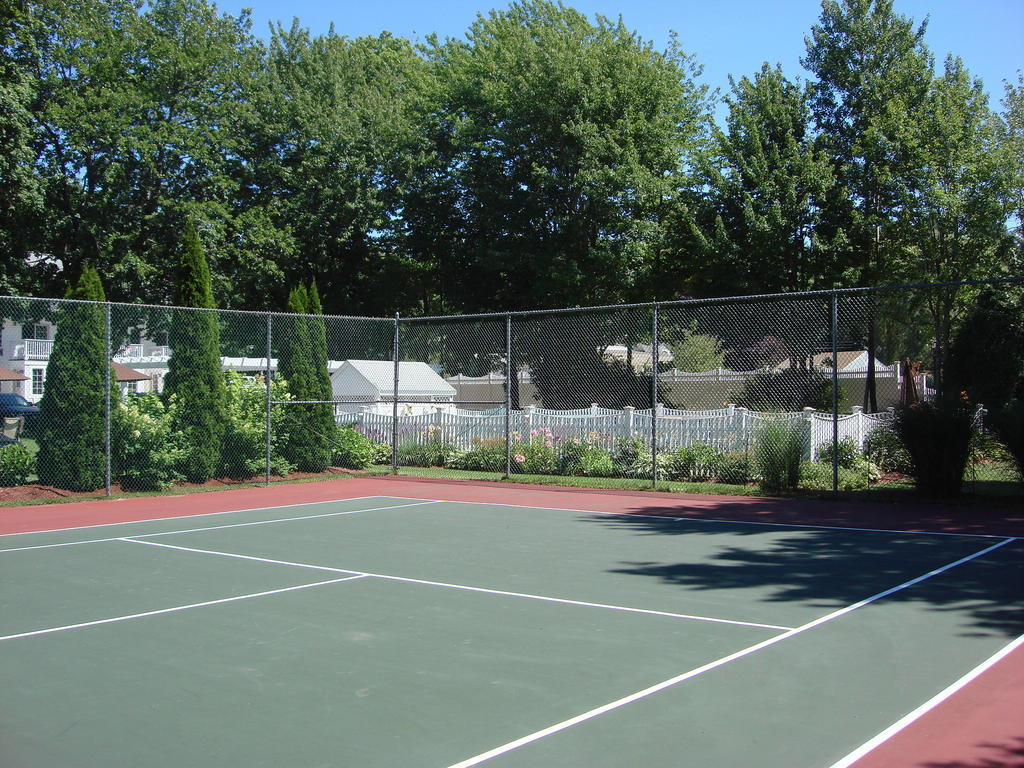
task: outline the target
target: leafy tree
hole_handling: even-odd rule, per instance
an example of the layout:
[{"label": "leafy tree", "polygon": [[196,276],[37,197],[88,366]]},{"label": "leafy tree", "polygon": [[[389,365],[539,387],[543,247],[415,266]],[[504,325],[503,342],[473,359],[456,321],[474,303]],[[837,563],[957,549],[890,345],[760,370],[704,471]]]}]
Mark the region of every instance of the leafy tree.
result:
[{"label": "leafy tree", "polygon": [[672,366],[678,370],[692,372],[700,372],[713,370],[724,367],[725,353],[722,342],[719,338],[708,334],[697,333],[697,326],[694,322],[691,327],[685,327],[669,331],[662,335],[673,355]]},{"label": "leafy tree", "polygon": [[702,203],[684,210],[682,225],[693,231],[693,248],[689,252],[692,290],[700,295],[779,292],[828,287],[839,277],[834,251],[818,231],[827,198],[838,194],[829,157],[816,145],[804,88],[786,79],[780,68],[764,64],[752,79],[745,77],[732,82],[732,95],[728,99],[727,131],[715,130],[714,148],[699,165],[707,192]]},{"label": "leafy tree", "polygon": [[[923,116],[932,77],[932,57],[924,43],[926,23],[915,28],[913,20],[893,12],[893,0],[823,0],[821,17],[806,40],[807,54],[801,63],[816,76],[810,83],[810,104],[822,147],[832,159],[834,174],[842,194],[834,197],[824,211],[819,234],[838,243],[847,242],[840,263],[846,267],[846,281],[864,285],[898,281],[909,273],[902,257],[913,239],[902,211],[914,194],[916,125]],[[877,330],[874,315],[868,321],[865,341],[869,357],[865,404],[871,411],[878,410],[873,370]]]},{"label": "leafy tree", "polygon": [[[103,305],[88,303],[61,304],[58,316],[58,328],[48,365],[46,386],[40,405],[41,414],[38,435],[37,473],[41,483],[75,491],[93,491],[103,486],[105,478],[106,406],[105,385],[109,360],[105,337],[105,314]],[[68,291],[67,298],[90,302],[103,302],[105,298],[99,275],[91,266],[86,265],[76,286]],[[116,407],[116,378],[111,376],[111,395]]]},{"label": "leafy tree", "polygon": [[[428,67],[409,42],[389,35],[352,39],[332,33],[314,38],[296,22],[289,29],[275,26],[241,115],[249,139],[243,149],[244,163],[239,169],[245,206],[250,210],[261,210],[288,239],[277,264],[285,286],[317,276],[331,303],[327,310],[358,314],[382,313],[417,299],[417,269],[396,247],[403,196],[411,174],[429,148],[418,121],[425,108],[422,97]],[[266,229],[266,246],[274,244],[273,230]]]},{"label": "leafy tree", "polygon": [[426,263],[444,289],[442,304],[467,310],[561,306],[568,303],[617,301],[647,287],[667,201],[674,189],[682,158],[696,145],[707,111],[705,88],[694,83],[695,65],[674,43],[660,53],[622,24],[598,16],[594,22],[571,8],[542,0],[531,0],[476,18],[465,40],[430,41],[426,57],[437,68],[431,129],[437,152],[414,182],[403,210],[411,254]]},{"label": "leafy tree", "polygon": [[175,303],[180,307],[196,309],[178,309],[174,313],[170,335],[171,356],[168,373],[165,379],[165,397],[177,400],[173,426],[187,447],[180,470],[189,482],[202,483],[212,477],[219,464],[224,440],[225,406],[224,377],[221,364],[218,317],[216,313],[202,310],[214,308],[209,267],[195,228],[189,222],[181,238],[178,281]]},{"label": "leafy tree", "polygon": [[1002,145],[1011,180],[1011,197],[1017,223],[1016,233],[1017,238],[1014,268],[1018,274],[1024,266],[1024,73],[1018,70],[1017,83],[1005,83],[1005,93],[1003,104],[1005,108],[1002,133]]}]

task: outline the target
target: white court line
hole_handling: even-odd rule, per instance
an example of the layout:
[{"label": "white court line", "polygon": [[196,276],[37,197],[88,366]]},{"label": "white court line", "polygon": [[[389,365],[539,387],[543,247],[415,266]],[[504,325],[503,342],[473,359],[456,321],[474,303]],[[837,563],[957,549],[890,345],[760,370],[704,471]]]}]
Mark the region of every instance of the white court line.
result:
[{"label": "white court line", "polygon": [[[434,500],[425,500],[417,502],[383,507],[376,507],[286,518],[202,527],[152,533],[145,533],[135,534],[135,537],[152,537],[244,527],[341,516],[365,512],[403,508],[420,505],[442,503]],[[0,553],[72,546],[82,544],[109,542],[122,540],[124,537],[109,537],[51,544],[38,545],[5,549],[0,549]]]},{"label": "white court line", "polygon": [[[357,501],[371,499],[403,499],[407,497],[363,496],[291,504],[203,513],[155,518],[143,518],[143,519],[58,528],[16,532],[0,534],[0,538],[15,536],[59,532],[74,530],[84,530],[92,528],[118,526],[139,523],[195,518],[238,513],[290,508],[348,501]],[[158,500],[173,498],[184,498],[182,494],[158,498]],[[116,503],[125,499],[115,499],[106,503]]]},{"label": "white court line", "polygon": [[847,768],[889,739],[959,691],[994,665],[1024,644],[1024,634],[1013,641],[956,681],[892,725],[829,767],[830,768]]},{"label": "white court line", "polygon": [[781,631],[790,630],[790,627],[768,624],[677,613],[609,604],[581,601],[534,594],[508,591],[383,574],[272,559],[234,553],[164,544],[127,537],[120,541],[196,553],[332,572],[356,574],[377,579],[409,583],[534,600],[652,615]]},{"label": "white court line", "polygon": [[[510,507],[516,509],[524,509],[540,511],[562,511],[627,518],[636,518],[678,522],[689,522],[736,525],[748,525],[768,527],[863,532],[923,536],[937,536],[967,538],[998,539],[1019,538],[995,534],[978,534],[926,531],[913,531],[898,529],[888,529],[771,522],[705,518],[667,515],[651,515],[639,513],[606,511],[556,507],[543,507],[479,501],[444,500],[444,503],[467,505]],[[389,496],[388,498],[397,498],[414,500],[420,497]]]},{"label": "white court line", "polygon": [[17,639],[106,624],[181,611],[194,608],[209,606],[288,592],[365,578],[362,574],[347,577],[248,594],[215,600],[183,605],[151,611],[68,625],[8,635],[0,637],[0,641]]},{"label": "white court line", "polygon": [[1007,539],[984,549],[889,589],[833,612],[786,632],[691,670],[624,697],[492,749],[449,766],[447,768],[469,768],[533,742],[644,698],[711,670],[795,636],[899,591],[903,590],[997,549],[1016,539]]}]

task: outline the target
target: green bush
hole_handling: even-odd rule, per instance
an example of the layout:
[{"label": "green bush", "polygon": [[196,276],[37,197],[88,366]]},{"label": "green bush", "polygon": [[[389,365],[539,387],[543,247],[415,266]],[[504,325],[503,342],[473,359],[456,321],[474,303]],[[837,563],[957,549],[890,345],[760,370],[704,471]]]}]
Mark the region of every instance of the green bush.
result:
[{"label": "green bush", "polygon": [[620,439],[612,456],[613,464],[616,476],[635,478],[651,478],[653,474],[653,459],[652,454],[644,438],[639,436]]},{"label": "green bush", "polygon": [[722,469],[723,456],[710,445],[698,442],[688,446],[679,447],[662,455],[661,467],[667,479],[672,480],[707,481],[718,477]]},{"label": "green bush", "polygon": [[30,475],[35,472],[35,459],[31,451],[24,444],[11,444],[0,447],[0,487],[7,487],[27,484]]},{"label": "green bush", "polygon": [[[220,472],[226,477],[245,478],[266,473],[266,387],[264,381],[245,378],[236,372],[230,371],[225,374],[224,403],[223,447],[221,453]],[[295,467],[283,455],[283,444],[286,431],[287,406],[276,405],[271,410],[271,473],[282,476],[289,474]],[[276,401],[288,399],[287,383],[279,378],[271,381],[271,398]],[[179,401],[175,395],[172,399],[176,408]]]},{"label": "green bush", "polygon": [[918,492],[930,496],[949,497],[958,495],[961,491],[965,472],[970,456],[976,415],[973,409],[956,402],[937,403],[922,403],[898,409],[893,428],[906,448],[912,460],[912,473]]},{"label": "green bush", "polygon": [[[806,489],[824,491],[833,489],[833,468],[831,462],[816,461],[818,462],[805,462],[801,465],[799,481],[800,486]],[[868,487],[871,481],[868,473],[862,469],[853,469],[840,466],[838,474],[839,485],[838,489],[842,491],[862,490]]]},{"label": "green bush", "polygon": [[510,450],[512,455],[511,465],[513,472],[528,474],[556,474],[558,470],[558,461],[554,448],[554,442],[549,430],[543,429],[531,435],[530,440],[513,442]]},{"label": "green bush", "polygon": [[124,490],[131,491],[165,490],[185,477],[177,470],[185,453],[181,435],[172,429],[173,417],[169,407],[157,396],[126,397],[112,414],[112,474]]},{"label": "green bush", "polygon": [[452,456],[449,462],[449,466],[456,469],[475,471],[498,472],[504,472],[506,468],[506,445],[504,439],[488,439],[475,443],[475,447],[467,451],[459,452]]},{"label": "green bush", "polygon": [[386,443],[372,443],[370,465],[385,465],[390,466],[392,463],[393,455],[391,446]]},{"label": "green bush", "polygon": [[852,437],[847,437],[840,440],[838,444],[838,452],[834,452],[831,440],[820,448],[818,461],[831,464],[833,460],[833,455],[838,455],[838,462],[839,466],[847,469],[852,468],[861,457],[861,453]]},{"label": "green bush", "polygon": [[[359,432],[351,425],[345,425],[337,429],[334,441],[332,463],[336,466],[352,469],[365,469],[370,466],[375,457],[375,445],[370,439]],[[387,456],[390,460],[390,450]]]},{"label": "green bush", "polygon": [[729,452],[722,456],[717,478],[720,482],[730,484],[743,485],[751,482],[751,475],[750,460],[747,454],[742,452]]},{"label": "green bush", "polygon": [[398,447],[398,462],[400,466],[437,467],[443,467],[448,466],[449,462],[458,452],[453,447],[439,440],[432,440],[422,444],[411,441],[400,443]]},{"label": "green bush", "polygon": [[808,438],[806,426],[802,421],[795,422],[778,418],[770,418],[763,421],[755,430],[754,451],[754,462],[761,487],[770,492],[796,489],[800,479],[800,466],[807,447]]},{"label": "green bush", "polygon": [[913,464],[910,455],[902,441],[891,426],[884,425],[876,427],[869,432],[865,439],[863,453],[864,457],[885,471],[908,475],[913,473]]}]

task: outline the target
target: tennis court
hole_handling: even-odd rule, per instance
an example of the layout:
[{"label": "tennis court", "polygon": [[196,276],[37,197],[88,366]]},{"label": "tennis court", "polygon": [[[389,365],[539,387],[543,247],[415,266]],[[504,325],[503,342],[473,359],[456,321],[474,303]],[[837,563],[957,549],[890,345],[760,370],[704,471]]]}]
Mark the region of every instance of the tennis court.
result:
[{"label": "tennis court", "polygon": [[852,765],[861,747],[927,701],[1020,644],[1024,541],[1010,536],[959,535],[756,523],[404,497],[374,496],[0,536],[0,663],[4,691],[0,712],[0,762],[8,768],[150,766],[336,766],[385,767],[664,766],[816,768]]}]

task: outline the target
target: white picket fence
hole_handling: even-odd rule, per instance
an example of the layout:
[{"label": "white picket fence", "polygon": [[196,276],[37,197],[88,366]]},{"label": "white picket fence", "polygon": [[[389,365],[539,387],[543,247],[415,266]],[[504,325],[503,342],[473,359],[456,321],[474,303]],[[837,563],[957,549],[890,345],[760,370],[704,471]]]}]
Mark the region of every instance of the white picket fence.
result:
[{"label": "white picket fence", "polygon": [[[726,408],[704,411],[686,411],[659,407],[656,427],[659,451],[701,443],[709,445],[721,452],[748,451],[758,424],[765,420],[782,418],[805,424],[808,434],[809,458],[813,460],[833,443],[833,416],[812,409],[791,413],[762,413],[729,404]],[[651,409],[607,409],[594,405],[589,408],[572,410],[550,410],[531,406],[509,412],[509,424],[513,439],[527,440],[534,436],[549,436],[554,440],[584,440],[612,452],[621,439],[640,438],[649,443],[652,429]],[[488,440],[504,440],[506,420],[504,407],[484,411],[438,408],[434,413],[398,416],[398,440],[399,444],[441,442],[461,450],[469,450]],[[851,438],[861,451],[869,432],[892,419],[892,412],[867,414],[855,406],[852,414],[838,416],[838,439]],[[338,423],[349,423],[378,442],[390,443],[393,432],[392,415],[367,412],[337,414]]]}]

